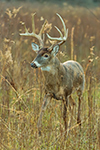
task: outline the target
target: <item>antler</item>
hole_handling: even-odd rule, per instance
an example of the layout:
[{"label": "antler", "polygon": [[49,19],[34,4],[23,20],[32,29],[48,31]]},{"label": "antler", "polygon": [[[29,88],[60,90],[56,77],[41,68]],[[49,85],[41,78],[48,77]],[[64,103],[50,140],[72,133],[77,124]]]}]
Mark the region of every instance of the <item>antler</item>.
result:
[{"label": "antler", "polygon": [[67,30],[64,22],[61,16],[57,13],[56,12],[57,15],[60,19],[63,25],[64,31],[64,37],[62,33],[58,28],[59,27],[54,26],[58,32],[59,32],[60,36],[59,38],[55,37],[52,37],[47,33],[48,38],[51,40],[56,41],[61,41],[57,44],[59,45],[63,44],[67,39],[68,35],[68,28]]},{"label": "antler", "polygon": [[35,30],[34,17],[36,13],[35,12],[32,16],[32,33],[29,33],[27,28],[26,27],[24,23],[25,31],[27,32],[23,33],[20,33],[21,36],[32,36],[38,39],[40,44],[40,47],[44,47],[44,34],[42,35],[43,32],[46,24],[47,22],[47,20],[45,20],[44,24],[43,24],[41,29],[40,30],[39,34],[37,34],[36,35]]}]

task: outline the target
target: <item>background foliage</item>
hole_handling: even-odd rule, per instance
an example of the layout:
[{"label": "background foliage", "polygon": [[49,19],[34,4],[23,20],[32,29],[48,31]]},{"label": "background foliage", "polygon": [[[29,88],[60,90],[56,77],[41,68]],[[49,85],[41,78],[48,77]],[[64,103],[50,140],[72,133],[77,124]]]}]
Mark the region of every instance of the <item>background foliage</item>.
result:
[{"label": "background foliage", "polygon": [[[77,5],[71,5],[70,3],[64,2],[60,3],[61,5],[54,3],[40,3],[36,2],[32,3],[28,2],[27,3],[19,2],[10,2],[2,1],[0,4],[0,146],[2,150],[6,149],[13,150],[19,150],[17,149],[25,150],[46,149],[51,150],[62,149],[75,150],[79,149],[88,150],[88,149],[99,150],[100,146],[100,78],[100,41],[99,43],[100,35],[100,9],[99,4],[97,5],[93,3],[90,5],[86,5],[86,7]],[[39,115],[40,110],[42,103],[44,92],[43,76],[39,68],[35,70],[30,67],[30,63],[36,55],[31,48],[31,42],[36,40],[32,38],[22,37],[18,34],[21,32],[24,32],[24,28],[21,23],[24,22],[31,32],[31,14],[36,12],[35,20],[36,30],[38,32],[45,19],[47,19],[49,24],[52,23],[52,28],[49,34],[53,36],[59,36],[57,32],[54,28],[54,25],[58,26],[61,30],[62,26],[61,23],[55,14],[57,12],[63,17],[69,32],[68,40],[65,44],[61,46],[58,56],[61,62],[63,62],[72,58],[72,59],[76,60],[82,64],[86,77],[86,84],[84,92],[82,101],[81,114],[82,125],[81,129],[77,126],[76,122],[77,108],[77,98],[76,94],[73,94],[73,98],[75,99],[76,105],[72,113],[68,112],[69,118],[72,118],[72,126],[70,127],[68,136],[66,136],[66,141],[64,138],[64,126],[62,116],[62,102],[53,100],[48,108],[45,113],[43,119],[42,134],[40,138],[38,135],[37,126],[37,122]],[[47,38],[46,43],[47,45]]]}]

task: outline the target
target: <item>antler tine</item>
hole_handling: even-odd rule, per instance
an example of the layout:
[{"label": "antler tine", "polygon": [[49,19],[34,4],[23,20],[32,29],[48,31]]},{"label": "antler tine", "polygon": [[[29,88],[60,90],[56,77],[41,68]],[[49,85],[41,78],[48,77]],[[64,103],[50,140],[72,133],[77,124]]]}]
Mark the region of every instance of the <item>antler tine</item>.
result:
[{"label": "antler tine", "polygon": [[64,22],[61,16],[57,13],[56,13],[60,19],[63,25],[64,29],[64,38],[65,36],[67,40],[67,34],[66,33],[68,32],[68,28],[67,30]]},{"label": "antler tine", "polygon": [[35,28],[34,17],[36,13],[36,11],[33,15],[32,13],[32,30],[35,34]]},{"label": "antler tine", "polygon": [[[24,23],[25,31],[25,33],[20,33],[21,36],[32,36],[38,39],[40,44],[40,48],[44,46],[44,36],[42,36],[45,26],[47,22],[47,20],[45,20],[44,24],[43,24],[41,29],[40,30],[39,34],[36,34],[35,32],[35,28],[34,17],[36,13],[35,12],[32,16],[32,31],[33,32],[29,33],[27,28],[26,27]],[[43,39],[42,40],[42,38],[43,38]]]},{"label": "antler tine", "polygon": [[61,37],[62,38],[63,38],[63,34],[62,33],[57,26],[54,26],[59,33]]},{"label": "antler tine", "polygon": [[56,12],[57,15],[60,19],[63,25],[64,31],[64,37],[62,33],[58,28],[58,27],[55,26],[56,30],[59,32],[60,36],[59,38],[55,37],[51,37],[47,32],[47,37],[51,40],[55,40],[53,41],[57,40],[55,41],[61,41],[57,44],[60,45],[66,41],[68,36],[68,28],[67,30],[64,22],[61,16],[57,13]]},{"label": "antler tine", "polygon": [[45,20],[44,24],[43,24],[41,29],[39,33],[40,37],[41,36],[44,30],[45,26],[47,22],[47,20]]}]

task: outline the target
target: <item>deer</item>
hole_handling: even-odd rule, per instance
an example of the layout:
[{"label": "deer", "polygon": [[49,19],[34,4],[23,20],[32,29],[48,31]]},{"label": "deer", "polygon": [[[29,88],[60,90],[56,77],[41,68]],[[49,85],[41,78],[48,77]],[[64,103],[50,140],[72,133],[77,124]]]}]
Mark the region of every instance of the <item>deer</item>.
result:
[{"label": "deer", "polygon": [[62,17],[57,13],[56,14],[59,18],[63,26],[63,33],[56,25],[55,27],[58,32],[59,32],[60,36],[61,37],[53,37],[46,33],[47,37],[50,41],[55,41],[54,43],[50,43],[52,44],[48,47],[44,47],[44,29],[47,22],[47,20],[46,19],[40,30],[39,34],[35,33],[34,17],[35,13],[34,12],[32,19],[32,33],[30,33],[26,27],[25,25],[25,33],[20,33],[21,36],[31,36],[35,38],[39,41],[39,44],[32,42],[32,48],[37,54],[36,58],[30,63],[31,67],[36,68],[40,68],[43,73],[45,80],[45,95],[43,101],[42,107],[41,108],[39,117],[37,125],[40,136],[41,134],[41,127],[43,115],[48,105],[51,101],[52,98],[56,100],[62,100],[63,104],[63,115],[64,125],[65,131],[66,131],[68,127],[67,116],[67,112],[68,104],[69,100],[72,100],[71,94],[76,90],[78,98],[78,107],[77,120],[77,124],[81,125],[81,119],[80,115],[81,107],[81,103],[82,95],[84,90],[85,78],[84,71],[82,67],[78,62],[73,60],[69,60],[63,63],[60,62],[56,55],[59,51],[60,46],[65,43],[68,37],[68,29],[66,29],[66,26],[64,21]]}]

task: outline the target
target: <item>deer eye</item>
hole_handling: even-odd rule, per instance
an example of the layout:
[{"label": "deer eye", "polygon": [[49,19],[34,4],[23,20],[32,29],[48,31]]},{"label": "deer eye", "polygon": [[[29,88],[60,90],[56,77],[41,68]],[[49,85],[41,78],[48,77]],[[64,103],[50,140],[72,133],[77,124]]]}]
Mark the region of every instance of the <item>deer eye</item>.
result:
[{"label": "deer eye", "polygon": [[46,57],[46,58],[50,56],[47,54],[45,54],[44,57]]}]

